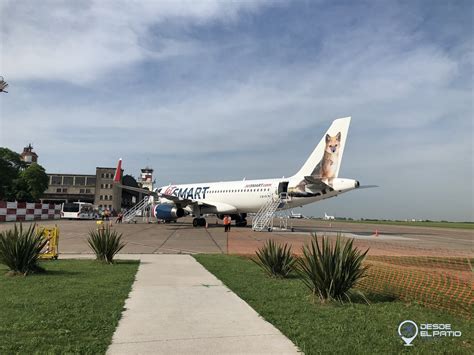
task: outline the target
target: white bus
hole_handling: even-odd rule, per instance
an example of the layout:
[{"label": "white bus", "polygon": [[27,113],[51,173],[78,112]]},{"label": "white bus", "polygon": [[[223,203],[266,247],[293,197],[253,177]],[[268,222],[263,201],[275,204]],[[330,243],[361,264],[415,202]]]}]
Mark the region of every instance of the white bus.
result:
[{"label": "white bus", "polygon": [[65,203],[62,205],[61,214],[61,219],[86,219],[91,220],[97,218],[97,214],[95,210],[94,211],[94,207],[91,203],[79,202],[75,202],[71,203]]}]

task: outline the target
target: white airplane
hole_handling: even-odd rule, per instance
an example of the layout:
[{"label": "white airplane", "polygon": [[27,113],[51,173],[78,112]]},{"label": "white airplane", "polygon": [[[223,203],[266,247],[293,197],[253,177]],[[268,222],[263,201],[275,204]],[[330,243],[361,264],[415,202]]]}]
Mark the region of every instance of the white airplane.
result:
[{"label": "white airplane", "polygon": [[304,214],[298,213],[294,213],[292,210],[289,217],[291,218],[298,219],[306,218],[302,215]]},{"label": "white airplane", "polygon": [[248,213],[255,213],[272,198],[283,198],[286,202],[284,209],[299,207],[338,195],[361,187],[357,180],[338,177],[351,117],[335,119],[314,150],[298,172],[287,178],[280,178],[199,183],[191,184],[172,184],[160,187],[151,192],[146,190],[120,185],[121,175],[121,158],[119,162],[114,180],[120,187],[142,192],[154,196],[153,215],[159,220],[172,221],[190,214],[194,216],[193,226],[206,226],[206,221],[203,216],[209,214],[214,214],[221,218],[228,214],[235,221],[237,226],[245,226],[247,222],[246,218]]},{"label": "white airplane", "polygon": [[326,213],[325,211],[324,220],[335,220],[335,216],[331,216],[326,214]]}]

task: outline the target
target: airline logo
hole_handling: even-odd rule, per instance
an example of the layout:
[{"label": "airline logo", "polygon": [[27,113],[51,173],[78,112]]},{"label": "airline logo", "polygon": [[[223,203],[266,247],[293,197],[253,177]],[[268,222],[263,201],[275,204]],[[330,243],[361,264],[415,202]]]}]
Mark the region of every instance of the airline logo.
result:
[{"label": "airline logo", "polygon": [[208,186],[191,188],[179,188],[176,186],[170,186],[165,190],[164,195],[169,195],[177,197],[180,199],[205,199],[207,190],[211,187]]}]

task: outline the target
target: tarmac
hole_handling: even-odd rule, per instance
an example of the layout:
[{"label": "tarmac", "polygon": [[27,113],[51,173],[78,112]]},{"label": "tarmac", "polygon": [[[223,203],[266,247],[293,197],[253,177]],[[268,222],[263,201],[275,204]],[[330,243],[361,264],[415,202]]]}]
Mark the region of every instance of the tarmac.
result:
[{"label": "tarmac", "polygon": [[[243,228],[233,226],[230,233],[226,235],[222,224],[216,225],[216,218],[207,218],[210,228],[193,228],[191,218],[183,218],[178,223],[164,224],[149,224],[145,223],[129,224],[113,224],[113,228],[123,235],[123,240],[127,244],[120,254],[193,254],[197,253],[242,254],[254,253],[267,239],[272,238],[278,241],[291,243],[295,252],[299,251],[301,246],[309,240],[310,232],[316,232],[320,235],[335,235],[339,232],[348,237],[354,238],[361,243],[370,244],[371,253],[379,249],[384,252],[397,249],[402,253],[417,251],[448,256],[465,255],[472,255],[474,230],[470,229],[456,229],[428,227],[385,225],[381,224],[347,223],[338,221],[300,220],[291,220],[295,232],[283,232],[276,229],[272,232],[253,232],[250,227]],[[88,232],[97,228],[96,221],[55,220],[57,221],[37,221],[42,226],[58,225],[60,231],[59,248],[61,254],[88,254],[93,253],[87,243]],[[0,232],[13,227],[13,222],[0,223]],[[374,236],[377,229],[379,236]]]},{"label": "tarmac", "polygon": [[125,310],[115,332],[107,354],[167,354],[171,353],[190,354],[230,353],[265,354],[297,354],[298,350],[294,344],[272,325],[259,316],[252,308],[224,285],[201,265],[191,255],[136,255],[128,254],[120,257],[130,259],[140,259],[141,261],[132,290],[125,304]]}]

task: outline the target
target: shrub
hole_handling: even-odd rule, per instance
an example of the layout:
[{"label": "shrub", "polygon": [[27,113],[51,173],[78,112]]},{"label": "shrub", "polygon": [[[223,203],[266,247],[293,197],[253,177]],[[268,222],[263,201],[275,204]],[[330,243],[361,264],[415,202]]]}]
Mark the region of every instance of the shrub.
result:
[{"label": "shrub", "polygon": [[102,228],[97,231],[93,230],[89,232],[88,244],[94,252],[98,261],[99,260],[111,264],[113,263],[113,258],[126,244],[121,241],[122,234],[118,234],[115,230],[111,230],[110,226],[105,228]]},{"label": "shrub", "polygon": [[12,274],[21,274],[26,275],[37,272],[44,272],[44,269],[38,265],[38,261],[41,251],[47,242],[40,233],[38,236],[35,232],[35,225],[33,224],[26,230],[24,230],[22,224],[20,223],[19,229],[15,223],[14,228],[0,233],[0,263],[5,264],[9,269]]},{"label": "shrub", "polygon": [[256,251],[256,258],[251,259],[264,270],[269,276],[283,278],[287,276],[293,270],[293,266],[296,260],[294,256],[291,253],[291,247],[286,244],[283,246],[274,242],[274,241],[270,239],[265,243],[263,247]]},{"label": "shrub", "polygon": [[329,300],[335,300],[341,302],[345,300],[350,301],[351,290],[358,280],[366,276],[367,266],[362,266],[362,263],[369,249],[362,253],[353,246],[353,239],[341,243],[341,236],[338,235],[335,243],[331,244],[327,238],[323,238],[320,246],[316,234],[314,234],[310,244],[302,247],[303,256],[298,259],[296,270],[304,284],[312,291],[313,295],[317,295],[322,301]]}]

